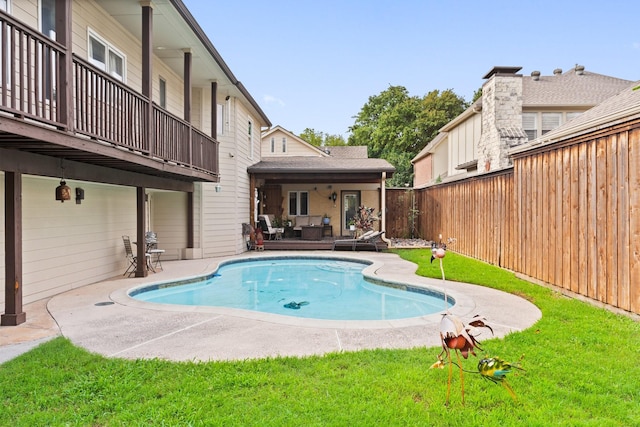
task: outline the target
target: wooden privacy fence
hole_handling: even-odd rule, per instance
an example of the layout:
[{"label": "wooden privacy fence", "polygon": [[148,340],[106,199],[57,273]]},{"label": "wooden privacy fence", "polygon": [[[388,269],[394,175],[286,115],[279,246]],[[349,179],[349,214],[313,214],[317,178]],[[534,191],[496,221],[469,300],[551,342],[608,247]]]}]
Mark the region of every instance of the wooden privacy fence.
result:
[{"label": "wooden privacy fence", "polygon": [[419,212],[419,234],[426,239],[436,239],[438,235],[456,238],[454,251],[503,267],[583,296],[633,313],[640,314],[640,149],[640,120],[516,154],[513,160],[513,169],[426,188],[414,191]]}]

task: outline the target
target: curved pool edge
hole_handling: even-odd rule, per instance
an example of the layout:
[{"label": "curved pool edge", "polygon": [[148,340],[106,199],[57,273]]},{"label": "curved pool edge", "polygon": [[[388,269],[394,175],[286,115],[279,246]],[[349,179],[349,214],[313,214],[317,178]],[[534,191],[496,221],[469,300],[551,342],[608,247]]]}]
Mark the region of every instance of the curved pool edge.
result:
[{"label": "curved pool edge", "polygon": [[[222,265],[239,262],[245,262],[256,259],[307,258],[352,261],[367,264],[362,273],[365,277],[375,283],[381,281],[389,284],[403,286],[408,285],[439,293],[453,299],[456,303],[448,309],[450,313],[463,317],[468,315],[476,308],[473,299],[461,292],[451,288],[451,282],[445,282],[446,287],[440,281],[416,275],[417,266],[392,254],[395,258],[393,268],[389,268],[391,262],[357,254],[315,253],[283,253],[274,254],[247,254],[222,258],[209,271],[200,274],[141,284],[128,288],[117,289],[110,296],[111,300],[119,304],[140,309],[174,312],[217,314],[298,327],[337,329],[380,329],[431,325],[439,323],[445,309],[429,315],[399,319],[379,320],[334,320],[296,317],[257,311],[215,306],[197,306],[155,303],[143,301],[131,297],[132,293],[141,289],[170,283],[194,281],[214,274]],[[401,275],[403,280],[397,279]]]},{"label": "curved pool edge", "polygon": [[[329,327],[325,324],[321,327],[290,325],[232,315],[160,310],[126,305],[121,303],[105,304],[113,296],[122,298],[123,291],[139,285],[191,276],[198,276],[214,270],[219,263],[225,259],[241,257],[256,257],[255,252],[235,256],[163,262],[164,271],[141,278],[129,278],[120,276],[64,292],[53,297],[46,303],[46,310],[54,320],[60,333],[75,345],[108,358],[141,359],[156,359],[184,362],[239,361],[278,357],[305,357],[374,349],[423,349],[428,365],[433,362],[441,344],[439,333],[440,316],[434,314],[417,326],[404,326],[392,321],[378,329],[371,327],[360,328],[354,323]],[[483,328],[479,338],[485,350],[490,351],[500,342],[484,342],[489,338],[498,338],[530,328],[542,317],[541,311],[532,303],[518,296],[486,287],[456,282],[446,282],[447,290],[470,297],[471,301],[466,307],[456,307],[457,313],[466,322],[477,314],[485,317],[494,330],[493,336]],[[340,253],[347,257],[355,256],[378,263],[371,274],[441,287],[442,281],[415,276],[417,266],[392,253],[361,252],[352,254]],[[325,251],[304,251],[305,254],[324,256],[333,254]],[[294,251],[281,251],[280,254],[301,254]]]}]

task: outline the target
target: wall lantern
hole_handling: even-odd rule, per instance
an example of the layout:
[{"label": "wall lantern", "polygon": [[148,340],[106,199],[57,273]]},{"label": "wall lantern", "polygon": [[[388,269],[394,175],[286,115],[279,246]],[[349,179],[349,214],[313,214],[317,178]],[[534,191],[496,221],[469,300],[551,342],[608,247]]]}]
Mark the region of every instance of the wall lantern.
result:
[{"label": "wall lantern", "polygon": [[337,199],[337,195],[335,191],[334,191],[329,198],[330,199],[335,203]]},{"label": "wall lantern", "polygon": [[221,192],[222,188],[220,183],[216,183],[215,188],[215,192],[217,193]]},{"label": "wall lantern", "polygon": [[75,190],[75,196],[76,204],[81,204],[81,201],[84,200],[84,190],[81,188],[77,187]]},{"label": "wall lantern", "polygon": [[62,203],[66,200],[67,201],[71,199],[71,191],[70,187],[67,186],[65,181],[61,178],[60,185],[55,189],[56,199],[57,201],[61,201]]}]

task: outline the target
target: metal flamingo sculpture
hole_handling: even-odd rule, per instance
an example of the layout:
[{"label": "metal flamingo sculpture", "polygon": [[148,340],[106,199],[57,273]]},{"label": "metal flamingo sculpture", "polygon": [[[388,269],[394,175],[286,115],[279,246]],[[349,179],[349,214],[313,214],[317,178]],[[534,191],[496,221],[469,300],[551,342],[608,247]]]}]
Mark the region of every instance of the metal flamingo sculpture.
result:
[{"label": "metal flamingo sculpture", "polygon": [[444,368],[445,363],[443,356],[445,353],[449,366],[448,384],[445,404],[449,405],[450,390],[453,370],[452,365],[451,350],[455,350],[457,362],[460,372],[462,402],[464,406],[464,376],[460,358],[460,353],[467,360],[469,353],[476,355],[474,349],[482,350],[479,346],[479,342],[472,333],[473,328],[486,327],[493,333],[493,329],[484,322],[487,320],[477,315],[466,325],[456,316],[450,313],[448,309],[444,270],[442,260],[446,254],[446,246],[441,242],[442,237],[440,234],[440,244],[432,244],[432,259],[439,259],[442,276],[443,286],[445,290],[445,302],[446,312],[443,316],[440,323],[440,333],[441,343],[443,348],[442,352],[438,355],[438,359],[430,368]]}]

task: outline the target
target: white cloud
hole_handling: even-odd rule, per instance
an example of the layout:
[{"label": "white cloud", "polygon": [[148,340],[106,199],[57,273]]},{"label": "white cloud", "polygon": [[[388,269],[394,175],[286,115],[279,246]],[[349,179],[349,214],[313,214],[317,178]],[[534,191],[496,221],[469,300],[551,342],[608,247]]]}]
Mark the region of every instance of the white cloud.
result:
[{"label": "white cloud", "polygon": [[284,101],[280,99],[270,95],[264,95],[263,98],[264,102],[268,104],[277,104],[281,106],[285,106],[285,105]]}]

